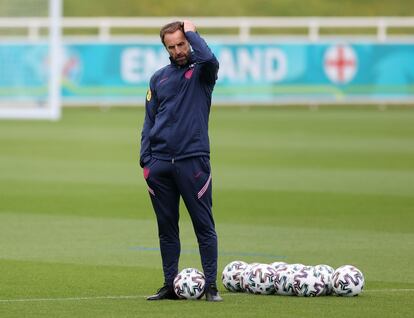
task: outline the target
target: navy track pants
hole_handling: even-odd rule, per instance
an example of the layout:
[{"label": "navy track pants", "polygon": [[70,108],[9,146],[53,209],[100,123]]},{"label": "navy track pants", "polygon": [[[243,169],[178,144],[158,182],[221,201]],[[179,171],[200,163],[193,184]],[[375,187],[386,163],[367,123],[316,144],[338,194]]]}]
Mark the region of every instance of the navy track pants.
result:
[{"label": "navy track pants", "polygon": [[179,223],[179,201],[181,196],[190,215],[198,242],[202,265],[206,280],[206,284],[215,283],[217,272],[217,238],[212,211],[212,191],[210,162],[208,157],[199,156],[176,161],[175,162],[159,160],[154,158],[144,167],[144,174],[157,220],[160,246],[165,283],[171,286],[178,271],[178,267],[180,252]]}]

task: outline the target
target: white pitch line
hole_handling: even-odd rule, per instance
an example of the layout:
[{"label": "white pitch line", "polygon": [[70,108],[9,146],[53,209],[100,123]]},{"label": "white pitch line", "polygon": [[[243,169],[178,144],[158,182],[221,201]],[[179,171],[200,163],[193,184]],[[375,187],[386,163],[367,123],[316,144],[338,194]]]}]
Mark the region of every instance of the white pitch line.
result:
[{"label": "white pitch line", "polygon": [[364,290],[363,293],[369,292],[367,293],[374,292],[414,292],[414,289],[373,289],[371,290]]},{"label": "white pitch line", "polygon": [[140,295],[130,296],[125,296],[119,295],[121,296],[106,296],[84,297],[79,297],[57,298],[35,298],[29,299],[31,298],[23,299],[0,299],[0,303],[17,302],[38,302],[59,301],[75,301],[90,300],[115,299],[113,300],[132,299],[144,298],[148,296],[144,296]]},{"label": "white pitch line", "polygon": [[[7,303],[28,302],[41,302],[76,301],[101,300],[109,299],[110,300],[136,299],[149,297],[142,295],[132,295],[126,296],[120,295],[118,296],[106,296],[84,297],[79,297],[57,298],[35,298],[29,299],[31,298],[23,299],[0,299],[0,303]],[[414,292],[414,289],[373,289],[371,290],[366,290],[361,294],[370,293],[374,293],[387,292],[396,293],[400,292],[401,293]],[[225,293],[223,297],[232,296],[245,295],[245,293]]]}]

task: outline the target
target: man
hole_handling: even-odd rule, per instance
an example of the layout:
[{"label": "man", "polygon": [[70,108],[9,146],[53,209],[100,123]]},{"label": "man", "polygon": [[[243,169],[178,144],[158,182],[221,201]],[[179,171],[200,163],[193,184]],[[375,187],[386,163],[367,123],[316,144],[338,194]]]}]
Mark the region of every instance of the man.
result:
[{"label": "man", "polygon": [[173,281],[178,272],[178,265],[180,253],[179,226],[179,201],[181,196],[189,212],[197,238],[203,269],[206,279],[205,295],[207,301],[222,301],[216,287],[217,265],[217,238],[212,211],[212,196],[211,173],[209,159],[210,151],[209,147],[208,124],[212,93],[217,77],[219,63],[205,42],[196,31],[195,25],[191,21],[177,22],[166,24],[160,31],[161,40],[170,56],[170,64],[159,70],[152,76],[146,99],[146,112],[141,141],[140,165],[144,170],[144,174],[157,220],[164,277],[164,286],[159,289],[156,294],[147,298],[148,300],[177,299],[173,289]]}]

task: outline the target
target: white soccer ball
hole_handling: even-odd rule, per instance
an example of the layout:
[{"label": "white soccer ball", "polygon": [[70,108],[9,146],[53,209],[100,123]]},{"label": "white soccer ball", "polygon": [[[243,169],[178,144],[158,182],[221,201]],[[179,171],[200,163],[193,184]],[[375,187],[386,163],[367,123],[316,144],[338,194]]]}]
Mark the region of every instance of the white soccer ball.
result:
[{"label": "white soccer ball", "polygon": [[241,272],[240,279],[240,284],[242,291],[247,292],[253,293],[254,292],[250,290],[250,286],[249,282],[250,278],[250,274],[252,270],[255,266],[260,265],[259,263],[250,263],[252,264],[248,264],[245,269]]},{"label": "white soccer ball", "polygon": [[295,269],[288,264],[284,264],[286,265],[279,266],[277,270],[276,271],[274,278],[274,282],[275,290],[276,294],[281,295],[288,296],[295,295],[293,287],[294,281],[294,279]]},{"label": "white soccer ball", "polygon": [[312,297],[319,296],[323,294],[325,290],[325,286],[324,277],[312,266],[306,266],[294,273],[294,282],[293,287],[294,291],[297,296],[308,297]]},{"label": "white soccer ball", "polygon": [[204,274],[197,269],[193,268],[186,268],[181,271],[175,278],[173,283],[174,291],[179,298],[186,299],[198,299],[202,297],[204,293],[205,283],[205,278]]},{"label": "white soccer ball", "polygon": [[241,261],[234,261],[226,265],[222,273],[222,282],[225,288],[230,291],[233,292],[239,292],[243,291],[243,290],[240,283],[240,278],[241,274],[248,265],[248,263]]},{"label": "white soccer ball", "polygon": [[323,276],[323,279],[325,283],[325,288],[323,294],[324,295],[331,295],[333,291],[332,284],[332,274],[333,274],[335,270],[331,266],[324,264],[320,264],[315,266],[315,270],[319,272],[319,274]]},{"label": "white soccer ball", "polygon": [[255,294],[262,294],[266,295],[273,294],[275,291],[274,282],[274,278],[276,273],[275,269],[271,266],[267,264],[260,264],[253,267],[249,273],[248,279],[247,281],[249,285],[248,288],[249,291]]},{"label": "white soccer ball", "polygon": [[332,276],[332,281],[333,291],[336,295],[343,296],[356,296],[360,294],[363,290],[364,286],[364,277],[362,273],[359,269],[354,266],[350,265],[345,265],[336,269]]}]

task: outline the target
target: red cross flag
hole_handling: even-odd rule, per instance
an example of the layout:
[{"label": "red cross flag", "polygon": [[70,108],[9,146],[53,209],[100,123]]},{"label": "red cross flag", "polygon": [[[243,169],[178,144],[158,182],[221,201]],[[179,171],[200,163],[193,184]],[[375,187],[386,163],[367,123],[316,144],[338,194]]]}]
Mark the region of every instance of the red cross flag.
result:
[{"label": "red cross flag", "polygon": [[337,84],[345,84],[351,81],[354,77],[357,71],[358,63],[356,54],[352,47],[345,45],[336,45],[328,48],[324,56],[324,69],[325,73],[329,79],[333,82]]}]

